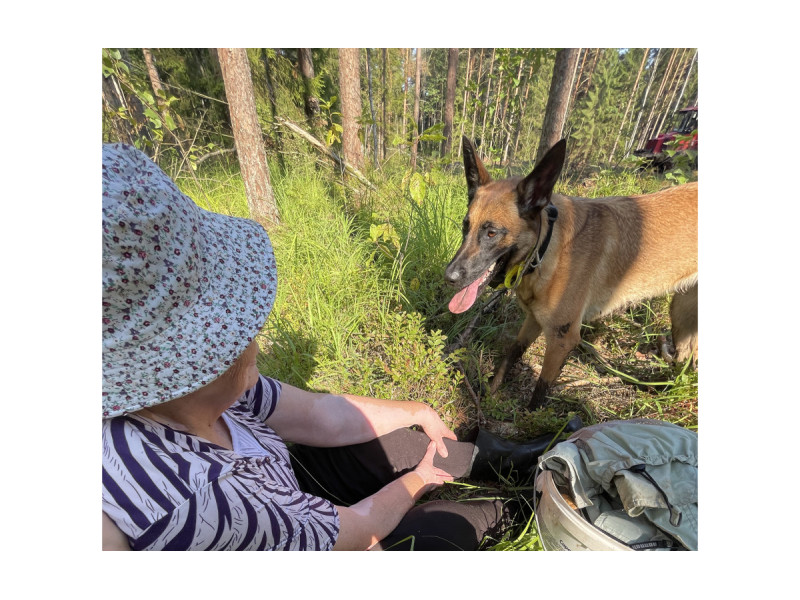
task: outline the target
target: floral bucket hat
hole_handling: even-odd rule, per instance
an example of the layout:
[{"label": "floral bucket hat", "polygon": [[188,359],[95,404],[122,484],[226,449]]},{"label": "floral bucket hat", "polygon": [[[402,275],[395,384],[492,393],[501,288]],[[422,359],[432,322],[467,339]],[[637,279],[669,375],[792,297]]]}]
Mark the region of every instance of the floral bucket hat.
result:
[{"label": "floral bucket hat", "polygon": [[218,214],[201,209],[175,185],[161,169],[137,149],[120,143],[103,145],[102,176],[102,220],[103,262],[102,266],[103,418],[116,416],[184,396],[218,378],[238,358],[265,323],[274,302],[277,285],[275,260],[270,240],[263,228],[253,221]]}]

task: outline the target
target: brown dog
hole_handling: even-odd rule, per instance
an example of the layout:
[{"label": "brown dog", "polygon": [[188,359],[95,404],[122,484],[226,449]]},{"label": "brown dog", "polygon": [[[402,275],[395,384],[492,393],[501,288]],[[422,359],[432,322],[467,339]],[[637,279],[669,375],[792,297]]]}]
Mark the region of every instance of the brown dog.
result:
[{"label": "brown dog", "polygon": [[588,199],[552,194],[563,165],[566,147],[564,139],[553,146],[527,177],[493,181],[478,156],[471,142],[466,137],[462,140],[468,192],[468,211],[463,223],[463,243],[445,271],[446,282],[460,289],[449,304],[453,313],[465,312],[474,302],[486,284],[507,279],[506,274],[518,264],[523,274],[515,290],[526,317],[517,338],[498,367],[490,388],[496,391],[507,372],[543,331],[546,341],[545,360],[529,406],[534,409],[543,405],[547,391],[559,374],[570,351],[580,342],[580,323],[606,315],[615,310],[655,296],[674,293],[670,311],[673,341],[679,362],[691,357],[695,365],[698,357],[697,320],[698,261],[697,256],[698,183],[673,187],[650,195]]}]

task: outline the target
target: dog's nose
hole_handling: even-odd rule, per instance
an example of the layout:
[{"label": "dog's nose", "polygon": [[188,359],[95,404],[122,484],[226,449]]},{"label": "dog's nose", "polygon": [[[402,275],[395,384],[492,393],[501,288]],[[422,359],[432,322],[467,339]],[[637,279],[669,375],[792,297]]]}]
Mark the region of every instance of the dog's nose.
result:
[{"label": "dog's nose", "polygon": [[445,271],[444,278],[447,283],[451,285],[456,285],[462,277],[462,273],[456,268],[448,267]]}]

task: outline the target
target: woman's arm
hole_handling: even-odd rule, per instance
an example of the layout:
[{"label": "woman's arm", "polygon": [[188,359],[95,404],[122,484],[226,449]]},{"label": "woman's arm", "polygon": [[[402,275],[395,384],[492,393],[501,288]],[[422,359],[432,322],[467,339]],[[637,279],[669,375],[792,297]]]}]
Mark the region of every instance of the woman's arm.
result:
[{"label": "woman's arm", "polygon": [[126,536],[107,515],[104,511],[102,517],[102,551],[115,551],[119,550],[130,551],[131,549]]},{"label": "woman's arm", "polygon": [[446,458],[447,452],[442,438],[456,439],[455,435],[442,421],[432,408],[420,402],[383,400],[346,394],[338,395],[313,393],[282,383],[280,399],[275,410],[266,422],[286,441],[321,447],[332,447],[365,442],[400,428],[419,424],[431,440],[435,442],[440,455]]},{"label": "woman's arm", "polygon": [[433,458],[436,451],[436,445],[433,441],[429,444],[425,457],[414,470],[393,481],[371,496],[349,507],[337,506],[340,519],[340,530],[333,550],[366,550],[384,538],[395,529],[403,517],[423,494],[447,481],[452,481],[453,477],[446,472],[433,466]]}]

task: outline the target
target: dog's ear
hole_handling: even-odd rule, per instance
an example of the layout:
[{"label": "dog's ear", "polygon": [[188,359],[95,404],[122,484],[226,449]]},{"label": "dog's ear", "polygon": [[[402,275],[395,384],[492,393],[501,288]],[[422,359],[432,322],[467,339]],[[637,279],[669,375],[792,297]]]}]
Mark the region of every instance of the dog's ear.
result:
[{"label": "dog's ear", "polygon": [[533,217],[546,206],[550,201],[553,189],[563,167],[566,150],[566,140],[562,139],[553,146],[538,163],[530,174],[517,185],[518,202],[520,213],[523,217]]},{"label": "dog's ear", "polygon": [[463,157],[466,177],[468,188],[468,205],[473,199],[476,191],[479,186],[489,183],[491,181],[491,177],[478,156],[475,148],[470,140],[465,136],[462,137]]}]

